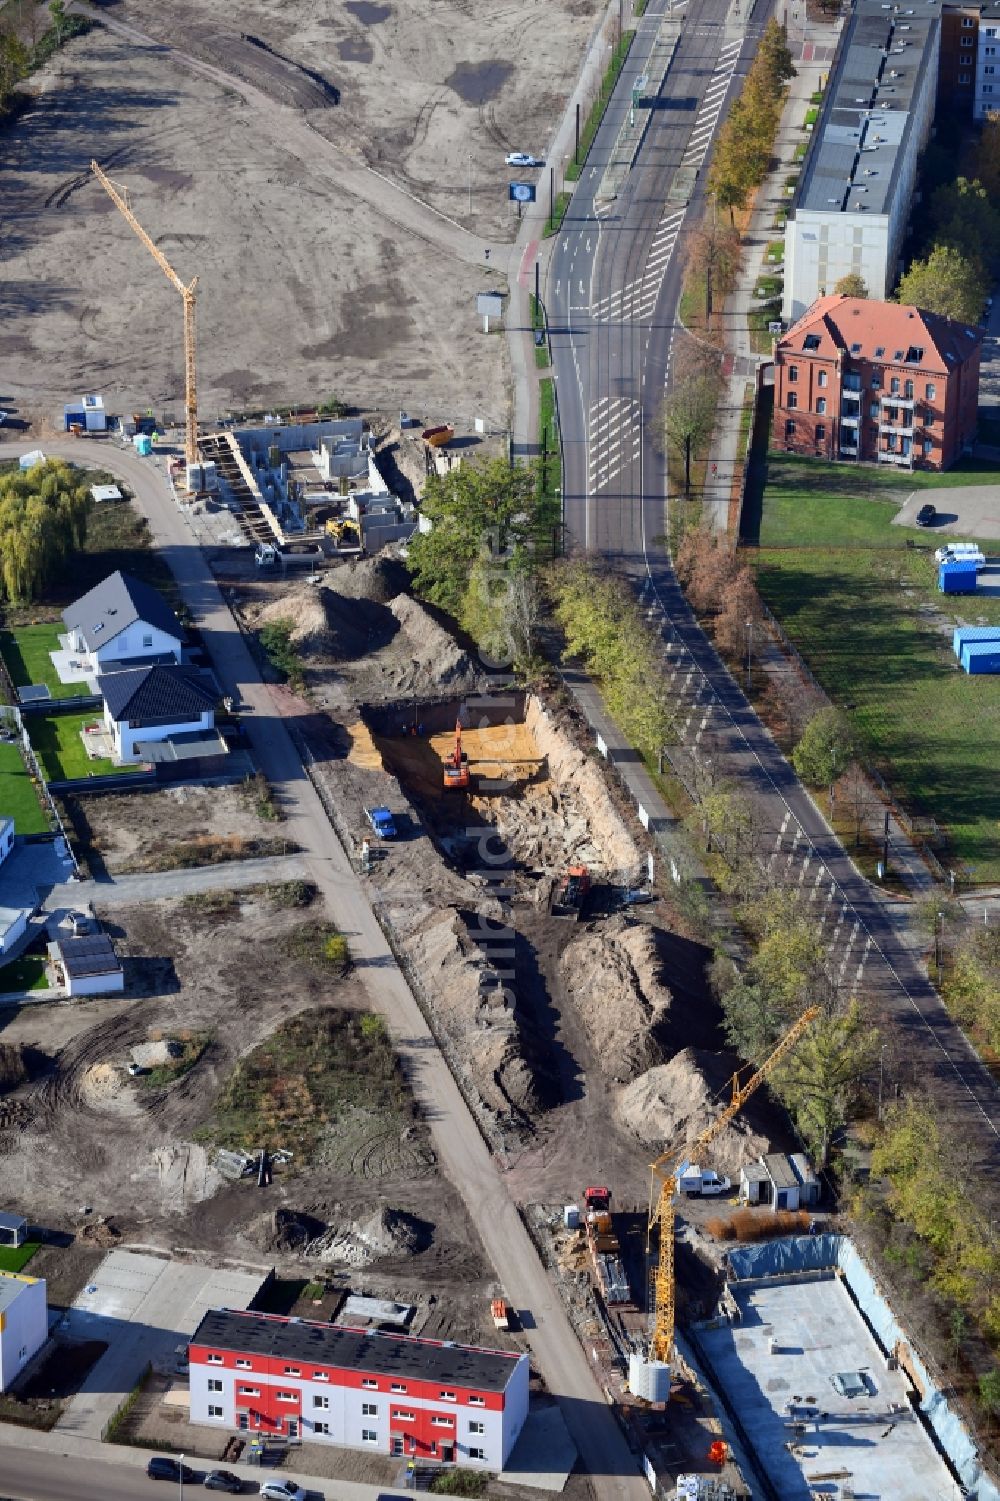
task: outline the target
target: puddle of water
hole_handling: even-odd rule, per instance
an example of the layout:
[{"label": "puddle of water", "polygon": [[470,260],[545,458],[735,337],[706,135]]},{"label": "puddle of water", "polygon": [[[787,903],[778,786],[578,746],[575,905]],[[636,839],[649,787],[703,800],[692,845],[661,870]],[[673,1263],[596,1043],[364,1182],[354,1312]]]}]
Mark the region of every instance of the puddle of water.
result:
[{"label": "puddle of water", "polygon": [[514,71],[514,64],[508,62],[488,61],[459,64],[446,80],[447,85],[467,104],[480,105],[496,98]]},{"label": "puddle of water", "polygon": [[337,47],[338,55],[342,61],[365,64],[371,63],[374,55],[374,49],[370,44],[361,39],[349,39],[339,42]]},{"label": "puddle of water", "polygon": [[392,9],[390,5],[377,3],[373,0],[346,0],[344,8],[364,26],[373,26],[382,23],[391,15]]}]

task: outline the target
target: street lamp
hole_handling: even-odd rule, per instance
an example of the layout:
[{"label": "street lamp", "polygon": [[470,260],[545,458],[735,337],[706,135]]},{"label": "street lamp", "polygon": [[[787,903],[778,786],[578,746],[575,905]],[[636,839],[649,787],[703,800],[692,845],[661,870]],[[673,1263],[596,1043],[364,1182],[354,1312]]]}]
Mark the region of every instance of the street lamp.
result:
[{"label": "street lamp", "polygon": [[468,155],[468,210],[470,219],[472,215],[472,165],[473,157],[471,151]]},{"label": "street lamp", "polygon": [[945,914],[941,909],[936,913],[935,928],[935,952],[937,983],[940,987],[942,975],[942,946],[943,926]]},{"label": "street lamp", "polygon": [[182,1452],[179,1457],[178,1479],[179,1481],[179,1501],[183,1501],[184,1487],[184,1460],[185,1456]]},{"label": "street lamp", "polygon": [[747,637],[747,693],[750,694],[752,690],[752,640],[753,620],[749,616],[746,621]]}]

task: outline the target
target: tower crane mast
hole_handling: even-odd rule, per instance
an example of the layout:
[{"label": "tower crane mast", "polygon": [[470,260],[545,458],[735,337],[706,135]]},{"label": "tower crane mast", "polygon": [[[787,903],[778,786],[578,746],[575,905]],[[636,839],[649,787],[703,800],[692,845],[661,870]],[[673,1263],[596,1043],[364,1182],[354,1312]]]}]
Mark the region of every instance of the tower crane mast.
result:
[{"label": "tower crane mast", "polygon": [[[655,1226],[659,1228],[659,1249],[654,1278],[654,1321],[648,1360],[637,1364],[665,1370],[667,1384],[674,1348],[675,1313],[674,1223],[678,1175],[683,1156],[695,1156],[715,1139],[783,1059],[797,1044],[808,1027],[820,1015],[820,1007],[807,1008],[762,1064],[741,1084],[739,1072],[733,1075],[731,1100],[691,1146],[674,1144],[651,1164],[651,1183],[647,1246]],[[635,1391],[635,1372],[630,1370],[630,1383]]]},{"label": "tower crane mast", "polygon": [[185,456],[188,467],[198,464],[197,432],[198,434],[195,323],[195,291],[198,281],[197,275],[186,286],[137,219],[129,203],[127,189],[117,187],[106,175],[96,160],[92,160],[91,169],[99,182],[141,242],[182,297],[183,309],[185,363],[185,401],[186,413]]}]

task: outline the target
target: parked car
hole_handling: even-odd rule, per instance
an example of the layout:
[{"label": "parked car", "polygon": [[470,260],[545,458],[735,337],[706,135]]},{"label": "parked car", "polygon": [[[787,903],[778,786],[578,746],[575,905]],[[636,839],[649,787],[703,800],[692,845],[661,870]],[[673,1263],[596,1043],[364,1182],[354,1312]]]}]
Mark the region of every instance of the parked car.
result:
[{"label": "parked car", "polygon": [[204,1488],[222,1491],[233,1494],[240,1494],[243,1489],[243,1481],[233,1473],[222,1469],[216,1469],[207,1474],[204,1481]]},{"label": "parked car", "polygon": [[307,1492],[291,1480],[277,1480],[271,1479],[260,1484],[259,1495],[267,1501],[305,1501]]},{"label": "parked car", "polygon": [[915,519],[917,527],[927,527],[933,525],[937,519],[937,514],[936,507],[932,504],[928,503],[920,507]]},{"label": "parked car", "polygon": [[544,159],[523,152],[512,152],[507,154],[505,161],[508,166],[535,168],[544,166]]},{"label": "parked car", "polygon": [[147,1465],[147,1477],[153,1479],[177,1482],[194,1483],[197,1478],[197,1472],[190,1467],[169,1456],[152,1456]]}]

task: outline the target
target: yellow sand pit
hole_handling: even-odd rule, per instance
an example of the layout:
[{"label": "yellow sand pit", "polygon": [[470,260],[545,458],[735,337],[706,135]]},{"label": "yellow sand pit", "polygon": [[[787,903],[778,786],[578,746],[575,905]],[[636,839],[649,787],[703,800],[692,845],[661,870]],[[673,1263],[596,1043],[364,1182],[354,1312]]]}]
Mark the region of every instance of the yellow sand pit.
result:
[{"label": "yellow sand pit", "polygon": [[347,727],[347,733],[350,739],[350,747],[347,758],[354,764],[367,770],[383,770],[383,762],[381,754],[366,724],[360,719]]}]

